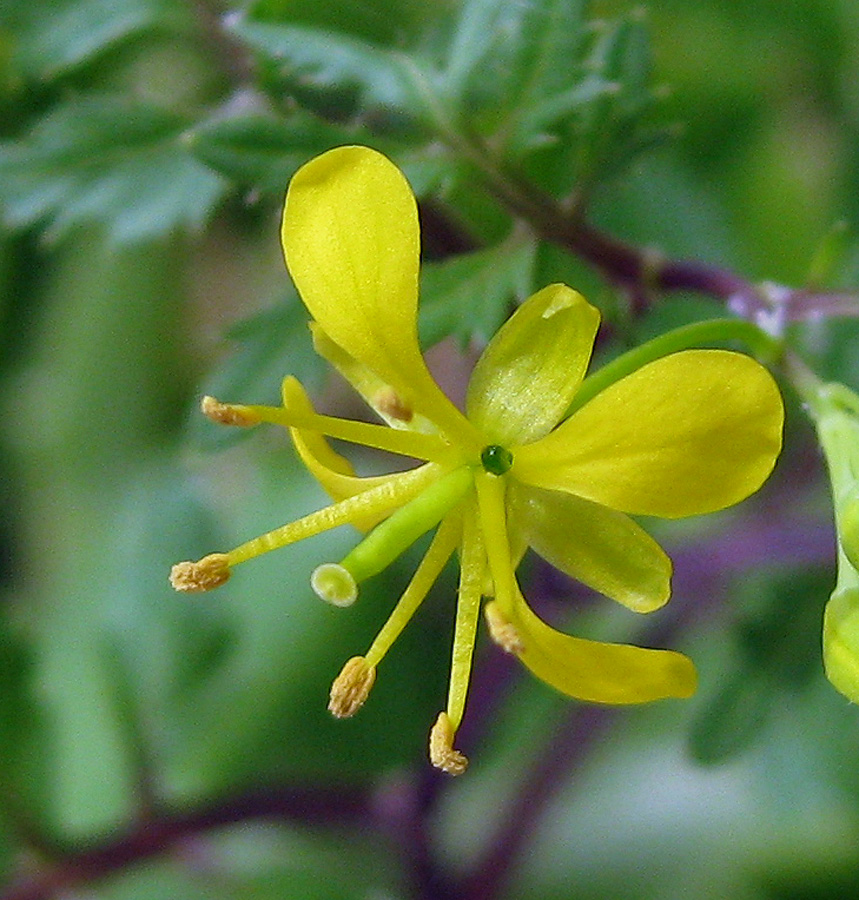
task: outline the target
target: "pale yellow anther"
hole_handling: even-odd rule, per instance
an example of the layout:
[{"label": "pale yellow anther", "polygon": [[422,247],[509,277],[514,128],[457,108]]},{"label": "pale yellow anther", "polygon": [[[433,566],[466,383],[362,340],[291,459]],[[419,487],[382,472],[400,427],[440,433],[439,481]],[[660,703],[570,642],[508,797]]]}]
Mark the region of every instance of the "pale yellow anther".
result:
[{"label": "pale yellow anther", "polygon": [[505,651],[512,654],[520,654],[524,648],[522,641],[514,625],[508,621],[500,610],[497,603],[493,601],[487,604],[484,611],[486,621],[491,639]]},{"label": "pale yellow anther", "polygon": [[201,405],[201,411],[212,421],[219,424],[244,427],[249,427],[259,424],[261,419],[246,407],[235,405],[225,404],[208,395],[202,398]]},{"label": "pale yellow anther", "polygon": [[204,592],[218,587],[226,582],[231,574],[227,555],[222,553],[213,553],[196,562],[188,561],[178,563],[172,567],[169,579],[172,586],[175,590],[183,592]]},{"label": "pale yellow anther", "polygon": [[338,718],[345,718],[353,716],[363,705],[366,700],[375,680],[376,668],[370,666],[365,657],[357,656],[347,661],[338,677],[332,683],[328,708],[333,715]]},{"label": "pale yellow anther", "polygon": [[453,748],[455,733],[453,726],[447,713],[441,711],[430,733],[429,746],[429,757],[432,764],[451,775],[459,775],[465,772],[468,765],[468,758],[459,751]]},{"label": "pale yellow anther", "polygon": [[414,411],[403,399],[400,395],[390,387],[386,387],[377,392],[373,399],[375,407],[384,415],[396,420],[406,423],[411,422],[414,416]]}]

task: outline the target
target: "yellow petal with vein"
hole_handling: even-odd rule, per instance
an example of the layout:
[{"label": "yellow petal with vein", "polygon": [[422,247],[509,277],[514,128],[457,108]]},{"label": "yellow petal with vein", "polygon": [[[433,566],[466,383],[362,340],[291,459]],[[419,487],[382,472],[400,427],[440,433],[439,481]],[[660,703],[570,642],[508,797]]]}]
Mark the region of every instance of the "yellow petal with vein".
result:
[{"label": "yellow petal with vein", "polygon": [[746,355],[720,350],[690,350],[672,354],[648,364],[604,390],[543,439],[516,450],[512,474],[526,484],[568,492],[624,512],[673,518],[710,512],[735,504],[757,490],[770,473],[782,445],[783,405],[777,386],[767,370]]},{"label": "yellow petal with vein", "polygon": [[492,442],[510,447],[535,441],[550,431],[566,412],[585,374],[599,322],[599,312],[577,292],[562,284],[552,284],[533,295],[517,310],[492,339],[476,364],[469,386],[466,407],[469,418]]},{"label": "yellow petal with vein", "polygon": [[647,613],[661,607],[670,597],[671,561],[657,543],[627,515],[567,493],[546,490],[518,484],[513,481],[508,492],[511,519],[522,529],[531,547],[554,567],[636,612]]}]

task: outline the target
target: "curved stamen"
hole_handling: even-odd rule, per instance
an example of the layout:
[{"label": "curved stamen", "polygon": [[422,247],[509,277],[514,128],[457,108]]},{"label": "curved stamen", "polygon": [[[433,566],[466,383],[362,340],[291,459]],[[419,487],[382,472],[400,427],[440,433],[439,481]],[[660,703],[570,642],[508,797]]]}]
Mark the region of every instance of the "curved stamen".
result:
[{"label": "curved stamen", "polygon": [[202,411],[212,420],[222,424],[250,426],[265,422],[289,428],[298,428],[321,433],[334,438],[418,459],[436,462],[449,461],[455,450],[439,435],[390,428],[386,426],[318,414],[311,411],[292,408],[257,405],[226,404],[206,396],[202,403]]}]

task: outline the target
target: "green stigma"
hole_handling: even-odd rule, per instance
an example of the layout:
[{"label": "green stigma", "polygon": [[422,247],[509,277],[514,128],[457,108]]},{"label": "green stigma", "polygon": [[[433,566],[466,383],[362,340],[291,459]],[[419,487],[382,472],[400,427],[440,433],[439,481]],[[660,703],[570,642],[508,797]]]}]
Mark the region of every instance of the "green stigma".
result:
[{"label": "green stigma", "polygon": [[511,452],[505,448],[499,445],[489,445],[481,452],[481,462],[485,471],[498,476],[502,475],[509,471],[513,464],[513,456]]}]

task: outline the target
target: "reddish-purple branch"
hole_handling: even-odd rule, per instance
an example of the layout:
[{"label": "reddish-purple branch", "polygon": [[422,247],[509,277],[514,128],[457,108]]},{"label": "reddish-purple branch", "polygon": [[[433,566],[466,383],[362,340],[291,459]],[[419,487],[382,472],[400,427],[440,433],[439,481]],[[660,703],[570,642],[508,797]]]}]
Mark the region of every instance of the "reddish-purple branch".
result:
[{"label": "reddish-purple branch", "polygon": [[220,804],[214,803],[196,810],[176,813],[164,812],[99,845],[69,853],[65,858],[40,868],[38,872],[15,882],[0,896],[0,900],[50,900],[83,884],[90,884],[142,861],[164,854],[181,845],[185,840],[214,829],[250,820],[266,820],[347,825],[373,821],[371,798],[367,793],[350,788],[281,787],[236,796]]}]

